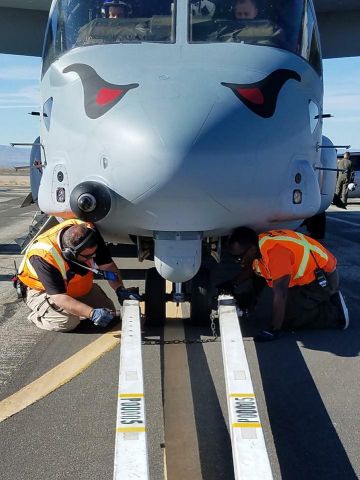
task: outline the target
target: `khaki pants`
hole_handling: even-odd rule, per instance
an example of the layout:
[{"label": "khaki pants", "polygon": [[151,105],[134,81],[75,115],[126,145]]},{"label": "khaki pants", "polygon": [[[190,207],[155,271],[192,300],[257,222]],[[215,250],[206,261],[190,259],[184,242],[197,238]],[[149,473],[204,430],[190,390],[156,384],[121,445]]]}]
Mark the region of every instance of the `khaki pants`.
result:
[{"label": "khaki pants", "polygon": [[[82,319],[77,316],[73,315],[57,307],[46,292],[42,292],[37,290],[28,288],[25,302],[31,311],[27,318],[38,327],[45,330],[66,332],[74,330],[79,324]],[[108,298],[104,291],[95,283],[90,292],[84,296],[76,299],[94,308],[106,308],[115,310],[112,300]]]}]

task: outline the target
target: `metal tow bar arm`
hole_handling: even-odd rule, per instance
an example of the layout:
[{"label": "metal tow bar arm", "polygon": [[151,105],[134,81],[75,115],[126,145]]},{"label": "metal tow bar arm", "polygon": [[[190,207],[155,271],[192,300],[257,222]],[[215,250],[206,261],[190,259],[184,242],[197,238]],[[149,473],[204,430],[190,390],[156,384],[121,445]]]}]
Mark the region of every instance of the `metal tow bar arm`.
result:
[{"label": "metal tow bar arm", "polygon": [[146,431],[142,357],[141,344],[141,327],[139,301],[125,300],[123,309],[120,360],[119,383],[117,414],[117,420],[115,446],[114,473],[114,480],[149,480],[149,475]]},{"label": "metal tow bar arm", "polygon": [[233,457],[235,480],[269,480],[273,478],[257,407],[256,401],[238,319],[234,300],[232,296],[222,295],[219,299],[219,318],[223,359],[225,375],[226,390]]}]

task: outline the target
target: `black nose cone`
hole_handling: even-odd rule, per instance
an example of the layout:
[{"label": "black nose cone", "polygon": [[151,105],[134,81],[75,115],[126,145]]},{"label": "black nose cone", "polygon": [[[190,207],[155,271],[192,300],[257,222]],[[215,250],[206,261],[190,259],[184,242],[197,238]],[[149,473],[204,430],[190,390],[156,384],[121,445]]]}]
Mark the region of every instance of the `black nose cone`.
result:
[{"label": "black nose cone", "polygon": [[85,221],[96,222],[102,220],[109,213],[111,206],[111,195],[109,189],[104,185],[100,183],[92,181],[89,181],[78,184],[72,192],[70,198],[70,205],[72,210],[78,218]]}]

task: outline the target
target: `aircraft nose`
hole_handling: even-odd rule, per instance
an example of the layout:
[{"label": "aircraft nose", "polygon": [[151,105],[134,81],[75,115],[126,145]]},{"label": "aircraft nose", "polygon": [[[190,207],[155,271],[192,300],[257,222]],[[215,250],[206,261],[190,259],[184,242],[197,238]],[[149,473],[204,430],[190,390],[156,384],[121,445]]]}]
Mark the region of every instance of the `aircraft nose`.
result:
[{"label": "aircraft nose", "polygon": [[166,96],[159,102],[159,96],[142,96],[139,102],[135,100],[125,120],[116,115],[109,117],[106,123],[102,122],[101,133],[104,155],[111,165],[111,182],[116,184],[118,193],[129,201],[134,201],[153,189],[157,189],[170,182],[185,165],[187,156],[195,143],[200,131],[212,109],[213,103],[201,96],[189,110],[189,103],[178,97],[176,90]]},{"label": "aircraft nose", "polygon": [[[222,80],[234,78],[233,72],[208,70],[193,72],[190,68],[183,72],[169,68],[169,75],[158,71],[144,77],[138,88],[133,90],[111,113],[102,123],[101,136],[106,140],[104,150],[109,152],[112,168],[108,170],[117,193],[130,202],[142,201],[161,189],[169,196],[183,198],[185,184],[187,193],[195,198],[209,196],[220,205],[224,205],[218,193],[214,193],[214,187],[225,168],[241,178],[241,188],[250,188],[247,180],[255,178],[256,169],[252,168],[251,155],[257,138],[253,132],[259,132],[259,124],[265,138],[271,138],[280,124],[281,114],[265,119],[247,106],[246,102],[235,97],[234,92]],[[237,75],[239,84],[244,86],[267,76],[247,72]],[[234,196],[238,186],[231,176],[222,180],[223,197],[229,193]],[[262,145],[256,144],[256,151],[263,149]],[[241,92],[248,97],[249,91]],[[195,72],[200,81],[195,81]],[[274,111],[279,107],[274,103]]]}]

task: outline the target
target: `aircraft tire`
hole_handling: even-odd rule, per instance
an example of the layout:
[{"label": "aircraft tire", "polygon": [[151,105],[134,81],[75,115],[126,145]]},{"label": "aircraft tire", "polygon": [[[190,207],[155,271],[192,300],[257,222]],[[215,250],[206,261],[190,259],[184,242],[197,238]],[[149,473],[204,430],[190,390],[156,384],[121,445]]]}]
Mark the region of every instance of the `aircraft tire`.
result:
[{"label": "aircraft tire", "polygon": [[195,326],[206,326],[210,325],[210,316],[212,307],[212,303],[210,279],[210,275],[208,270],[202,266],[191,282],[191,298],[190,311],[191,323]]},{"label": "aircraft tire", "polygon": [[166,317],[166,280],[157,272],[156,268],[151,268],[147,270],[145,282],[145,325],[149,327],[155,327],[164,326]]},{"label": "aircraft tire", "polygon": [[309,236],[315,239],[321,240],[325,237],[326,229],[326,212],[322,212],[320,213],[315,215],[305,220],[304,223],[307,229],[308,233]]}]

